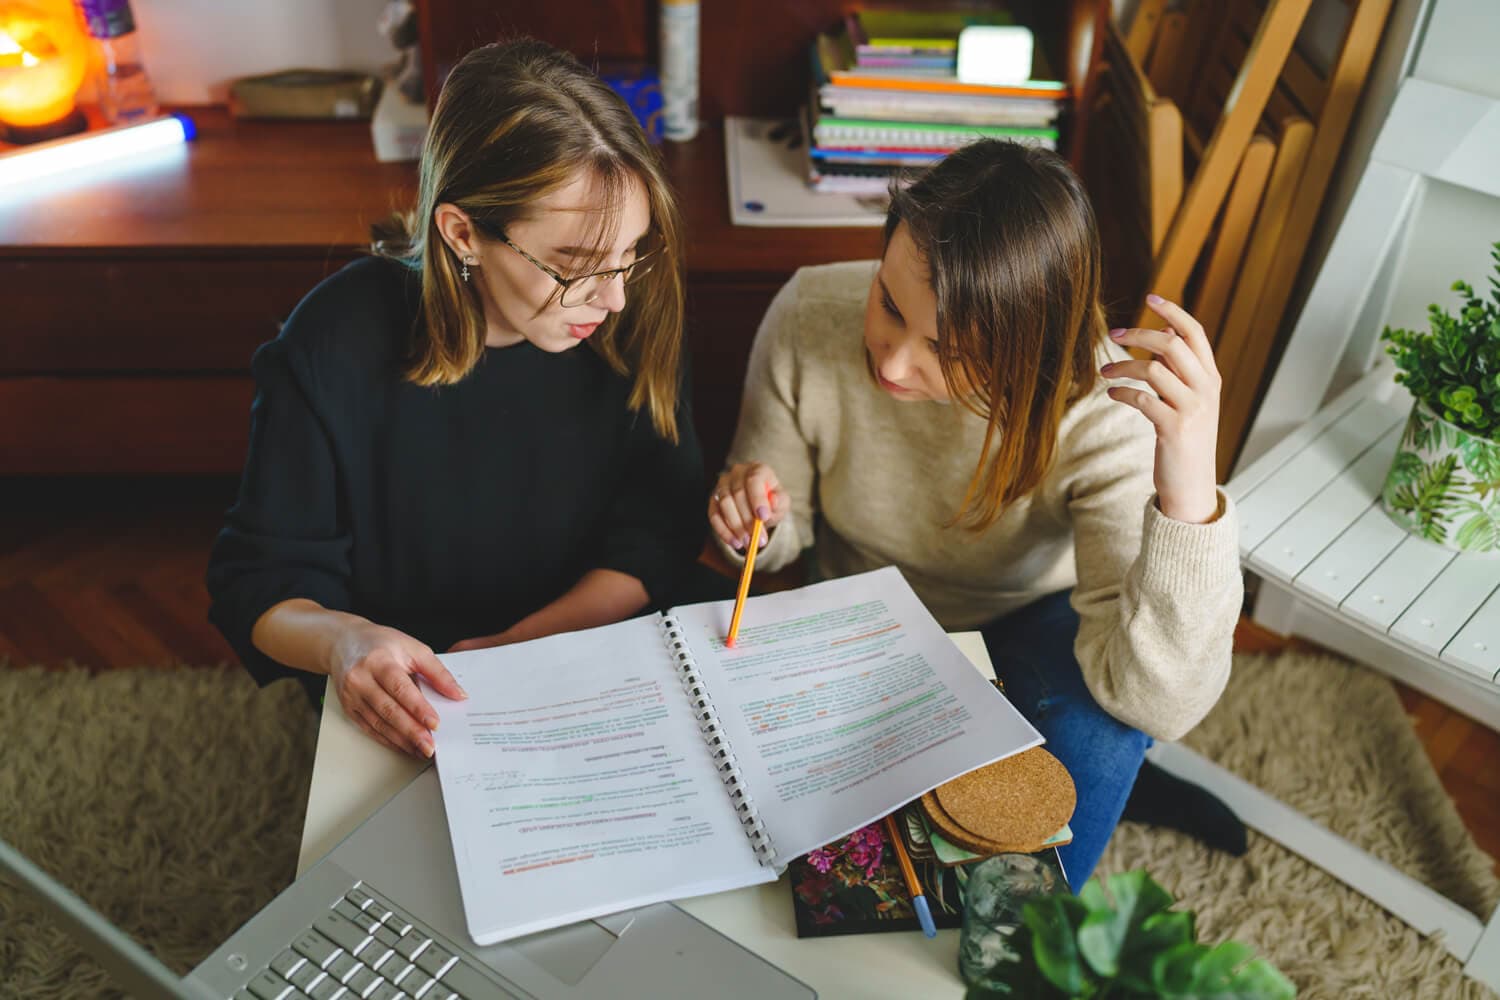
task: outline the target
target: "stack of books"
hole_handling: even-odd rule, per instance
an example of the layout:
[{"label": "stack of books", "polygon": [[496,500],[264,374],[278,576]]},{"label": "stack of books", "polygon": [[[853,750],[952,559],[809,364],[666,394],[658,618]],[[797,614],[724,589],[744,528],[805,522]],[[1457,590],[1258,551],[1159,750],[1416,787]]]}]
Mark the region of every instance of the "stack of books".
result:
[{"label": "stack of books", "polygon": [[1030,80],[1005,86],[959,82],[956,70],[959,32],[969,25],[1010,25],[1010,16],[1002,11],[952,12],[867,10],[849,14],[836,31],[818,36],[810,50],[812,89],[803,122],[807,131],[808,181],[816,190],[879,195],[907,168],[927,166],[966,144],[984,137],[1032,142],[1053,150],[1058,146],[1057,124],[1070,96],[1066,85],[1051,78],[1039,45]]}]

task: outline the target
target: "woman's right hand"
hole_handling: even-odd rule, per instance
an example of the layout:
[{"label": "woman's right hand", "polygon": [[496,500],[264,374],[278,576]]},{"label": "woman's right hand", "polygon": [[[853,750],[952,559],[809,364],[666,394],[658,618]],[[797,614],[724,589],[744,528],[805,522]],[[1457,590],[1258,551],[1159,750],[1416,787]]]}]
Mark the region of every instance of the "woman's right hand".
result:
[{"label": "woman's right hand", "polygon": [[438,724],[438,715],[416,685],[415,675],[421,674],[440,694],[458,701],[468,697],[429,646],[398,630],[365,621],[347,627],[332,645],[329,677],[346,715],[372,738],[390,748],[424,759],[432,757],[434,745],[430,733]]},{"label": "woman's right hand", "polygon": [[718,537],[727,547],[743,550],[748,546],[754,519],[758,517],[766,528],[761,537],[761,548],[767,544],[770,529],[783,520],[790,510],[790,500],[771,467],[758,461],[735,464],[720,475],[709,502],[708,521]]}]

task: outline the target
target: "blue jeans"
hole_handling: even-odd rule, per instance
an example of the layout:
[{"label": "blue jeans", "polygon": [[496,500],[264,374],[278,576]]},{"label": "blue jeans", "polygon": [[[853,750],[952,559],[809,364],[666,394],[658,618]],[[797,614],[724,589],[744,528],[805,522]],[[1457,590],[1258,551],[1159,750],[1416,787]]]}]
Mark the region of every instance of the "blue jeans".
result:
[{"label": "blue jeans", "polygon": [[1011,703],[1045,736],[1047,749],[1065,765],[1077,789],[1077,804],[1070,823],[1074,840],[1058,850],[1064,871],[1075,894],[1089,878],[1120,819],[1151,739],[1146,734],[1113,718],[1098,705],[1086,687],[1073,649],[1080,619],[1068,602],[1069,592],[1052,594],[983,626],[982,633],[989,655]]}]

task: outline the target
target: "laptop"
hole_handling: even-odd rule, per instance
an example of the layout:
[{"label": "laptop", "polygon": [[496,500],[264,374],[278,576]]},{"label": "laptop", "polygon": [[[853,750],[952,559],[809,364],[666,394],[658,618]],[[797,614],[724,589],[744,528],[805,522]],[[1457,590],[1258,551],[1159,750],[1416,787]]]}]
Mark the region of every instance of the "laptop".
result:
[{"label": "laptop", "polygon": [[182,980],[84,902],[0,840],[0,868],[49,909],[122,986],[140,998],[264,1000],[504,1000],[530,998],[581,1000],[706,996],[768,1000],[814,998],[814,990],[674,905],[658,904],[486,947],[475,946],[467,933],[436,769],[429,767],[270,903]]}]

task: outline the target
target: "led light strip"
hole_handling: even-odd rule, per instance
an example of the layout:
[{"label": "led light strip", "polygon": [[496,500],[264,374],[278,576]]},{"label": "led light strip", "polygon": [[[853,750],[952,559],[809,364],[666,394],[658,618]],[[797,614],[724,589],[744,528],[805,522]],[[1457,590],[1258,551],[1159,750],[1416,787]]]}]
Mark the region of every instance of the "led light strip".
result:
[{"label": "led light strip", "polygon": [[184,115],[173,114],[140,123],[115,127],[20,148],[0,155],[0,188],[32,180],[48,178],[65,171],[108,162],[150,150],[168,147],[192,140],[197,132],[191,120]]}]

